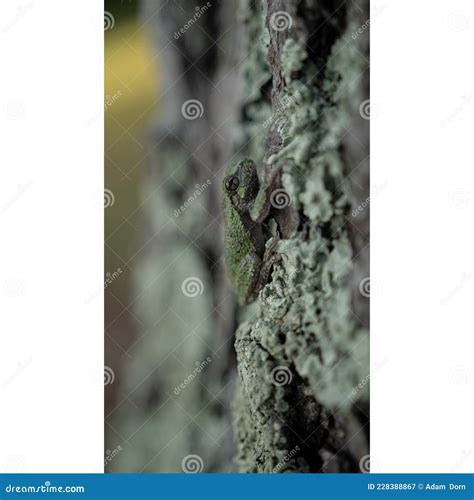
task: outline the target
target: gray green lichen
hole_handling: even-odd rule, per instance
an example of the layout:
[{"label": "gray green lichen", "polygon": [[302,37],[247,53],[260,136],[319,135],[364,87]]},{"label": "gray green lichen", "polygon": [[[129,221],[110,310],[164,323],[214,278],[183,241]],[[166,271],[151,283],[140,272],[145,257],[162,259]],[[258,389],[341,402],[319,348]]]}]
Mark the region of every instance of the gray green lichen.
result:
[{"label": "gray green lichen", "polygon": [[[270,40],[270,48],[279,55],[280,69],[285,84],[274,89],[274,100],[287,103],[283,113],[285,126],[278,129],[281,144],[268,155],[268,163],[284,162],[283,186],[291,194],[294,206],[308,218],[301,231],[293,239],[280,241],[276,249],[283,257],[274,267],[271,282],[261,291],[258,301],[236,332],[236,347],[241,386],[234,405],[237,418],[236,433],[239,468],[246,472],[314,472],[334,469],[332,461],[340,447],[349,440],[349,430],[354,422],[351,410],[355,404],[367,402],[367,390],[352,390],[368,375],[368,332],[358,322],[351,309],[351,292],[348,281],[353,265],[353,254],[346,215],[353,198],[341,153],[341,137],[347,127],[348,115],[360,100],[355,82],[365,63],[354,47],[342,47],[346,42],[343,35],[337,36],[323,68],[317,67],[304,48],[304,40],[289,38],[280,46],[278,36],[265,26],[264,33],[257,33],[257,26],[262,26],[263,13],[245,18],[255,43],[268,50],[259,40]],[[303,33],[305,28],[298,16],[293,15],[293,33]],[[282,386],[274,380],[278,370],[292,380]],[[340,461],[337,470],[351,469],[350,458]],[[261,99],[252,103],[254,109],[268,104]],[[248,87],[253,87],[252,71],[247,71]],[[248,130],[252,125],[247,123],[243,127]],[[290,100],[284,96],[297,96]]]}]

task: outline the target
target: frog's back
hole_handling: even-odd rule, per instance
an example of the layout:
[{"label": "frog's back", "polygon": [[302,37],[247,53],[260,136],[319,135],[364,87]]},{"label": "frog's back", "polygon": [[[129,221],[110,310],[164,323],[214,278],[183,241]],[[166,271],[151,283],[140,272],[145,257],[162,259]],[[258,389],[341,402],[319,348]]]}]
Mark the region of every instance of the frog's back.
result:
[{"label": "frog's back", "polygon": [[244,225],[237,211],[232,209],[226,205],[226,200],[224,200],[225,237],[224,249],[226,264],[229,275],[234,284],[238,276],[240,265],[243,259],[250,254],[255,253],[256,249],[249,232]]}]

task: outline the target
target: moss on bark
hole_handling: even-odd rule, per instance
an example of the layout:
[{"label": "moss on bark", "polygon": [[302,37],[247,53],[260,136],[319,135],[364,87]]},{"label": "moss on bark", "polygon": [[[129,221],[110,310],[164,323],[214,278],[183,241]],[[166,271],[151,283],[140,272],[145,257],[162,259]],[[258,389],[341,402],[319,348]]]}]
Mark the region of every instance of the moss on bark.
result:
[{"label": "moss on bark", "polygon": [[[357,471],[360,458],[367,453],[368,390],[353,390],[367,377],[369,341],[367,327],[354,310],[354,296],[358,291],[354,277],[359,255],[352,233],[355,225],[350,219],[350,210],[357,195],[349,175],[356,166],[357,154],[347,147],[345,136],[350,133],[365,92],[364,81],[367,68],[366,41],[351,39],[351,32],[364,22],[364,7],[342,3],[290,0],[258,3],[242,1],[249,53],[244,72],[248,93],[241,139],[249,142],[246,153],[271,165],[277,162],[284,165],[283,185],[303,221],[293,239],[280,241],[277,248],[283,258],[274,267],[271,281],[262,291],[256,304],[248,310],[236,333],[236,342],[240,387],[235,403],[238,462],[241,470],[247,472],[286,472]],[[267,141],[262,141],[262,122],[272,123],[264,133]],[[278,15],[288,28],[280,30]]]}]

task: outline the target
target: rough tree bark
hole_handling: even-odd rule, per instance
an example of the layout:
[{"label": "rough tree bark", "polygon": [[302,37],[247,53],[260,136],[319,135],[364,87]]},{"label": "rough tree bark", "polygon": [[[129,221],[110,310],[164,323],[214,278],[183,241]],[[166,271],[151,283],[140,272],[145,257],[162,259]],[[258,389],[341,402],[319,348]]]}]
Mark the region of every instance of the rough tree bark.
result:
[{"label": "rough tree bark", "polygon": [[[368,96],[368,33],[352,36],[368,19],[368,2],[333,0],[250,0],[216,2],[177,40],[173,36],[193,15],[195,7],[188,2],[164,2],[155,16],[158,2],[144,1],[144,13],[154,35],[162,78],[160,90],[162,104],[151,139],[150,166],[144,180],[143,197],[149,227],[144,239],[154,238],[136,276],[138,297],[134,313],[141,321],[140,342],[128,366],[124,391],[133,393],[134,406],[125,404],[117,410],[113,425],[125,436],[131,436],[124,451],[113,460],[112,471],[180,472],[185,455],[199,454],[205,471],[280,472],[360,471],[359,462],[368,452],[368,292],[368,219],[364,201],[368,199],[368,123],[363,105]],[[282,186],[301,219],[296,235],[277,244],[283,259],[274,266],[271,279],[253,305],[237,311],[225,273],[222,256],[221,182],[228,166],[247,156],[270,167],[280,162],[284,167]],[[199,100],[205,112],[199,120],[183,120],[182,104],[191,99]],[[193,373],[194,366],[209,357],[212,361],[177,395],[172,390]],[[181,287],[192,276],[202,283],[201,293],[191,297]],[[192,196],[194,202],[176,218],[172,213]],[[194,198],[195,186],[209,182],[208,187]]]},{"label": "rough tree bark", "polygon": [[[368,453],[368,400],[365,383],[369,372],[367,279],[368,271],[367,218],[351,209],[367,197],[368,173],[368,127],[362,104],[367,97],[367,38],[351,36],[367,19],[368,3],[353,4],[344,1],[298,0],[245,2],[242,9],[247,30],[247,50],[250,56],[244,64],[249,97],[245,109],[248,120],[242,125],[248,136],[259,142],[258,159],[268,165],[279,163],[284,165],[283,185],[293,205],[300,213],[302,223],[296,236],[279,244],[282,261],[274,267],[272,281],[262,292],[254,315],[239,326],[236,335],[236,347],[240,379],[240,394],[236,402],[238,459],[241,470],[251,472],[291,471],[307,472],[360,471],[359,461]],[[272,124],[264,142],[256,132],[269,105],[272,111]]]}]

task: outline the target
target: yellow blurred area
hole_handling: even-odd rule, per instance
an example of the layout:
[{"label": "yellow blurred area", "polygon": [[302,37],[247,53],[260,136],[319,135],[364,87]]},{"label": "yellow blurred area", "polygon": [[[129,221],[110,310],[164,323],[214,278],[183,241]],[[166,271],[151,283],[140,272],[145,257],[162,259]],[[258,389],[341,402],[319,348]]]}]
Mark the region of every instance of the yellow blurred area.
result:
[{"label": "yellow blurred area", "polygon": [[[139,219],[143,214],[139,207],[140,203],[138,192],[141,171],[149,160],[148,149],[145,139],[157,96],[158,87],[157,66],[151,41],[146,30],[135,20],[115,24],[114,28],[105,32],[105,87],[104,91],[105,113],[105,188],[113,193],[113,203],[105,211],[105,272],[112,272],[119,267],[125,272],[119,286],[113,289],[113,294],[128,302],[126,296],[129,292],[130,269],[134,267],[134,256],[139,248],[138,232],[135,228],[140,227]],[[114,304],[108,304],[113,307],[106,307],[106,315],[114,317]],[[106,300],[110,300],[106,293]]]}]

